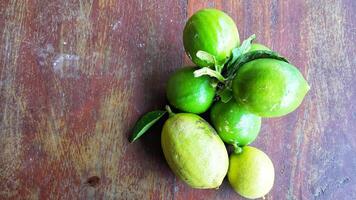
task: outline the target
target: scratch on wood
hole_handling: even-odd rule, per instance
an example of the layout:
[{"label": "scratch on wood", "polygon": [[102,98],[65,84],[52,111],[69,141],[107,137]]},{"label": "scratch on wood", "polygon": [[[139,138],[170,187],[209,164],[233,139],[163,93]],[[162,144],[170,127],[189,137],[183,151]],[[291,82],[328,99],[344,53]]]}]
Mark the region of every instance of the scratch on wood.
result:
[{"label": "scratch on wood", "polygon": [[116,2],[118,1],[115,0],[99,0],[99,6],[100,10],[104,10],[105,7],[114,7]]},{"label": "scratch on wood", "polygon": [[[298,118],[306,125],[301,127],[296,130],[298,134],[295,147],[296,155],[293,159],[291,174],[288,193],[288,198],[306,197],[310,194],[301,193],[301,189],[306,187],[303,181],[298,182],[300,185],[295,185],[295,180],[308,179],[308,187],[319,188],[313,195],[317,197],[326,192],[327,186],[319,186],[324,183],[328,172],[333,166],[333,150],[324,149],[321,145],[326,145],[329,141],[315,140],[317,138],[327,138],[331,140],[326,134],[329,133],[325,129],[332,120],[336,118],[341,119],[345,118],[348,106],[343,104],[352,100],[344,100],[349,97],[349,92],[345,90],[345,96],[336,94],[346,85],[352,80],[352,67],[349,60],[347,60],[347,53],[344,48],[346,41],[344,35],[344,29],[342,21],[344,18],[341,2],[335,1],[331,3],[321,6],[313,1],[306,1],[307,13],[302,25],[303,26],[301,35],[306,37],[301,39],[305,42],[302,47],[307,51],[307,65],[304,73],[312,88],[307,98],[313,99],[305,102],[305,115]],[[323,157],[323,155],[330,155],[320,162],[306,159],[309,155],[310,159]],[[325,63],[338,63],[334,66],[330,66]],[[326,106],[333,105],[332,112]],[[339,123],[348,123],[346,122],[337,120]],[[307,121],[304,119],[313,119],[313,121]],[[301,177],[303,174],[309,178]],[[348,127],[346,124],[341,127]],[[309,166],[308,170],[304,166]],[[308,146],[309,149],[303,148]]]},{"label": "scratch on wood", "polygon": [[53,107],[51,107],[49,115],[43,113],[38,122],[37,128],[37,132],[38,130],[36,141],[37,139],[43,149],[49,156],[50,160],[55,161],[62,159],[65,154],[64,150],[69,146],[69,142],[63,137],[67,131],[67,127],[64,122],[63,119],[58,116]]},{"label": "scratch on wood", "polygon": [[125,138],[124,137],[124,133],[125,127],[123,127],[124,123],[122,123],[126,118],[128,114],[128,107],[127,102],[129,102],[127,94],[113,90],[110,94],[105,97],[100,108],[99,118],[96,124],[96,127],[93,134],[86,142],[71,149],[71,157],[74,163],[75,168],[79,174],[86,175],[95,175],[100,176],[105,175],[105,179],[110,179],[105,189],[105,191],[109,196],[118,192],[119,191],[118,184],[120,159],[125,150],[124,145]]},{"label": "scratch on wood", "polygon": [[43,116],[38,127],[38,139],[43,149],[48,155],[53,163],[61,161],[63,166],[69,167],[73,166],[77,174],[84,179],[94,175],[99,177],[103,175],[109,180],[106,190],[108,195],[119,191],[118,184],[120,158],[125,150],[123,143],[126,139],[124,133],[125,128],[123,123],[128,115],[128,105],[130,92],[126,93],[121,93],[113,89],[102,101],[98,118],[95,129],[92,133],[87,133],[85,138],[79,139],[83,142],[72,145],[66,136],[67,128],[63,120],[52,109],[49,116]]},{"label": "scratch on wood", "polygon": [[[80,13],[77,19],[76,29],[77,31],[75,36],[77,40],[76,49],[76,53],[77,53],[79,57],[86,57],[86,53],[89,48],[89,41],[91,37],[92,33],[92,21],[91,23],[89,16],[90,18],[91,9],[92,11],[93,0],[88,1],[84,1],[80,0]],[[81,62],[81,63],[80,67],[81,71],[86,72],[89,74],[93,72],[93,70],[91,66],[94,66],[89,63],[87,63]]]},{"label": "scratch on wood", "polygon": [[16,73],[18,69],[18,65],[19,51],[21,43],[25,34],[25,30],[23,26],[23,22],[26,14],[27,1],[21,1],[11,0],[5,12],[5,26],[2,33],[2,40],[1,44],[2,53],[0,63],[2,63],[0,74],[0,81],[4,84],[0,84],[0,92],[1,96],[0,107],[0,133],[1,137],[0,144],[0,175],[1,181],[0,185],[2,189],[0,192],[0,197],[10,198],[18,193],[16,189],[20,187],[20,183],[17,178],[17,172],[22,168],[21,164],[22,148],[21,150],[23,116],[25,115],[27,106],[25,100],[21,95],[23,87],[16,82]]},{"label": "scratch on wood", "polygon": [[[118,58],[111,56],[112,44],[109,40],[112,36],[111,29],[112,20],[109,13],[106,8],[112,6],[113,8],[116,1],[108,0],[103,0],[99,1],[98,18],[93,21],[90,17],[93,11],[93,0],[89,1],[80,1],[79,11],[73,31],[67,33],[68,29],[68,26],[72,27],[71,24],[62,24],[60,35],[61,41],[75,41],[75,52],[79,59],[77,65],[78,69],[76,71],[87,76],[94,75],[95,72],[100,71],[103,73],[109,73],[111,62]],[[61,45],[59,54],[62,55],[70,54],[67,52],[71,50],[70,45]],[[97,22],[97,27],[93,27],[93,23]],[[95,35],[96,39],[93,43],[92,37]],[[93,31],[97,29],[100,31]]]}]

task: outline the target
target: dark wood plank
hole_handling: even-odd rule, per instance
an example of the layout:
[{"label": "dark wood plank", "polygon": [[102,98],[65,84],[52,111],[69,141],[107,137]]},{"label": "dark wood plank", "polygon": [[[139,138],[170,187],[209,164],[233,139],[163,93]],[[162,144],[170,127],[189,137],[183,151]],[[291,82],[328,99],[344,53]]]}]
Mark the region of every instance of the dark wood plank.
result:
[{"label": "dark wood plank", "polygon": [[0,21],[4,25],[1,29],[1,138],[1,165],[0,199],[125,199],[171,199],[174,177],[164,162],[159,144],[159,131],[150,133],[158,137],[148,138],[130,146],[127,139],[134,122],[141,114],[151,109],[164,106],[164,87],[169,73],[182,64],[183,51],[180,34],[186,17],[184,0],[169,4],[162,1],[116,1],[112,0],[88,1],[33,1],[21,1],[12,0],[1,2],[2,16]]},{"label": "dark wood plank", "polygon": [[[290,59],[292,63],[300,69],[312,87],[302,106],[295,112],[285,117],[272,119],[264,119],[261,132],[258,138],[252,145],[261,149],[269,155],[274,163],[276,172],[276,179],[272,192],[266,196],[266,199],[356,199],[356,182],[353,178],[356,174],[356,157],[350,155],[356,155],[356,128],[355,105],[356,86],[354,77],[356,73],[355,47],[356,7],[355,1],[215,1],[209,3],[191,0],[188,3],[188,17],[196,11],[204,7],[214,7],[224,10],[231,15],[236,22],[242,39],[256,32],[258,42],[265,44]],[[180,185],[179,199],[239,199],[232,190],[228,183],[224,183],[219,191],[198,191]]]},{"label": "dark wood plank", "polygon": [[48,0],[0,1],[0,28],[1,34],[0,53],[0,199],[195,199],[241,199],[225,181],[219,190],[199,190],[191,189],[175,177],[166,164],[160,148],[160,125],[136,143],[130,145],[127,139],[130,134],[130,129],[139,116],[149,110],[162,107],[165,103],[164,89],[169,73],[184,64],[191,64],[184,54],[181,38],[185,20],[197,10],[206,7],[214,7],[224,10],[236,20],[242,40],[255,32],[259,41],[286,56],[303,72],[312,88],[302,105],[297,111],[285,117],[265,120],[259,138],[252,144],[268,153],[275,164],[276,178],[274,188],[266,199],[356,199],[356,107],[356,82],[353,78],[356,74],[356,4],[354,0],[298,1],[217,1],[204,2],[195,0],[171,2],[162,1],[68,0],[60,2]]}]

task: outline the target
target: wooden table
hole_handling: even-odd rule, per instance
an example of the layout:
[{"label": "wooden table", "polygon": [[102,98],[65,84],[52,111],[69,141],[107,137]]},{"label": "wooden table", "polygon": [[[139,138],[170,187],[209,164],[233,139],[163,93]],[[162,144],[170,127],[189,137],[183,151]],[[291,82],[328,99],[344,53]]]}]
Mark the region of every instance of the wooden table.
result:
[{"label": "wooden table", "polygon": [[166,104],[164,89],[169,75],[176,69],[189,62],[182,47],[182,30],[188,17],[197,10],[206,7],[220,8],[230,14],[236,22],[243,40],[255,32],[259,41],[288,57],[301,71],[311,85],[311,90],[297,111],[283,118],[264,119],[260,137],[252,144],[267,153],[275,163],[276,177],[273,189],[265,198],[278,200],[287,199],[340,199],[349,200],[356,198],[356,0],[331,0],[245,1],[239,0],[202,2],[191,0],[172,1],[156,0],[145,1],[113,0],[0,0],[0,9],[0,199],[190,199],[194,200],[223,199],[241,199],[225,181],[219,190],[197,190],[189,188],[174,176],[165,162],[160,145],[160,124],[136,143],[129,144],[128,139],[135,121],[144,113],[153,109],[161,108]]}]

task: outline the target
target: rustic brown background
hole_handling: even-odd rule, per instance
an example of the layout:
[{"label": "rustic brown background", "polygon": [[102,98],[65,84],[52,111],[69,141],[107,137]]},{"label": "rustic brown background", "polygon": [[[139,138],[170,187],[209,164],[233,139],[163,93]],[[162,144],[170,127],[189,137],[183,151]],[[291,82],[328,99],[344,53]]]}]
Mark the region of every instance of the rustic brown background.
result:
[{"label": "rustic brown background", "polygon": [[169,74],[187,62],[182,45],[182,29],[187,18],[200,8],[211,7],[222,9],[231,15],[237,23],[242,39],[256,32],[259,41],[286,56],[302,71],[312,88],[299,109],[286,117],[264,120],[260,136],[253,144],[267,153],[273,161],[276,169],[276,177],[273,189],[265,198],[278,200],[287,199],[356,199],[356,78],[356,0],[309,0],[265,1],[219,0],[207,2],[190,0],[173,1],[157,0],[135,1],[125,0],[0,0],[0,199],[190,199],[194,200],[221,199],[241,199],[225,181],[219,190],[197,190],[191,189],[175,178],[164,161],[160,146],[160,127],[158,126],[133,145],[128,143],[131,128],[140,115],[150,110],[160,108],[165,104],[164,89]]}]

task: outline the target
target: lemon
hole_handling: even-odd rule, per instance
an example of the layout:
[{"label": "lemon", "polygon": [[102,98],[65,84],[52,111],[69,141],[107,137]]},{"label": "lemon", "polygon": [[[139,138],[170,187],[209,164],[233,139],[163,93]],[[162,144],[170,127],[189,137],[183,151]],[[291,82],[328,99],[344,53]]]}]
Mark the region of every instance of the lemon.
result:
[{"label": "lemon", "polygon": [[249,62],[245,64],[238,70],[237,74],[234,78],[232,86],[234,96],[236,100],[244,106],[251,112],[262,117],[279,117],[288,114],[296,109],[302,102],[310,87],[298,69],[289,63],[274,59],[266,58],[261,58]]},{"label": "lemon", "polygon": [[230,161],[228,173],[228,179],[233,188],[237,193],[246,198],[253,199],[260,198],[267,194],[271,189],[273,185],[274,181],[274,167],[272,162],[266,154],[260,150],[256,148],[250,146],[246,146],[242,148],[242,153],[238,154],[233,153],[230,157]]},{"label": "lemon", "polygon": [[219,10],[210,8],[200,10],[190,17],[185,26],[183,33],[183,42],[185,50],[187,54],[195,64],[201,67],[205,67],[210,66],[211,63],[207,63],[201,59],[196,55],[199,50],[204,51],[214,56],[216,60],[217,64],[221,65],[225,63],[229,58],[233,49],[237,47],[240,43],[239,35],[238,30],[235,23],[232,18],[225,13]]},{"label": "lemon", "polygon": [[207,122],[196,114],[188,113],[179,113],[172,116],[166,121],[163,127],[161,138],[161,141],[163,152],[168,164],[173,172],[183,181],[193,188],[207,189],[210,188],[218,188],[222,182],[227,173],[228,167],[228,155],[224,144],[215,131]]}]

